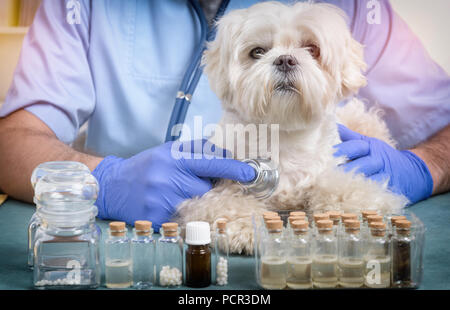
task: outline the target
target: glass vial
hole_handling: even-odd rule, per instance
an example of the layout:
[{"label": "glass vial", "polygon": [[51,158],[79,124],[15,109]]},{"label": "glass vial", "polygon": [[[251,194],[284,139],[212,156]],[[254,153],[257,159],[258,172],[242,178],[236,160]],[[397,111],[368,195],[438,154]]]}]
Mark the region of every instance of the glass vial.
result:
[{"label": "glass vial", "polygon": [[411,271],[411,247],[413,239],[411,235],[410,226],[411,228],[411,222],[407,220],[396,220],[395,223],[395,227],[394,234],[392,238],[392,271],[391,275],[392,279],[392,286],[399,288],[406,288],[412,286]]},{"label": "glass vial", "polygon": [[267,232],[266,236],[262,236],[261,249],[260,277],[260,281],[263,288],[268,289],[284,289],[286,286],[286,269],[285,246],[283,238],[283,222],[280,220],[270,220],[266,222]]},{"label": "glass vial", "polygon": [[279,182],[279,173],[275,165],[271,160],[265,159],[247,159],[242,161],[252,166],[255,169],[256,175],[255,179],[249,182],[238,182],[243,188],[245,193],[253,194],[257,199],[264,199],[270,197],[277,187]]},{"label": "glass vial", "polygon": [[209,286],[211,283],[211,251],[209,246],[211,242],[210,233],[210,223],[197,221],[187,223],[186,228],[186,236],[185,243],[188,245],[186,251],[186,263],[185,267],[186,273],[186,286],[191,287],[200,288]]},{"label": "glass vial", "polygon": [[386,225],[381,222],[374,222],[370,224],[370,235],[367,241],[367,249],[365,259],[365,270],[364,274],[365,282],[365,286],[372,288],[386,288],[390,287],[391,275],[390,243],[388,236],[386,233]]},{"label": "glass vial", "polygon": [[131,241],[133,276],[133,286],[138,289],[146,289],[152,287],[154,283],[155,255],[155,242],[152,236],[153,232],[151,221],[135,221],[134,236]]},{"label": "glass vial", "polygon": [[129,288],[132,284],[132,270],[131,247],[130,239],[127,236],[127,229],[124,222],[110,222],[108,231],[109,236],[105,243],[105,275],[106,287],[111,288]]},{"label": "glass vial", "polygon": [[173,287],[180,286],[183,282],[183,240],[179,234],[178,223],[163,223],[161,231],[162,236],[158,239],[157,250],[157,273],[159,285],[165,287]]},{"label": "glass vial", "polygon": [[314,287],[321,288],[332,288],[336,287],[338,283],[337,268],[338,253],[337,240],[336,236],[333,233],[333,222],[330,220],[320,220],[316,222],[317,230],[317,234],[315,241],[312,265],[312,278]]},{"label": "glass vial", "polygon": [[312,287],[311,264],[312,266],[311,251],[310,240],[308,232],[308,222],[303,220],[298,221],[294,221],[291,223],[292,233],[292,237],[290,241],[290,245],[288,250],[287,267],[287,286],[292,289],[307,289]]},{"label": "glass vial", "polygon": [[357,220],[347,220],[345,223],[345,230],[343,233],[341,241],[339,245],[339,255],[338,270],[339,284],[341,287],[352,288],[362,287],[364,283],[364,244],[360,231],[360,222]]},{"label": "glass vial", "polygon": [[[70,161],[54,161],[50,162],[46,162],[39,165],[33,170],[31,178],[31,184],[33,189],[35,189],[37,182],[44,176],[48,174],[62,172],[66,171],[67,172],[72,171],[75,173],[82,171],[84,171],[90,175],[90,171],[88,167],[82,163]],[[36,211],[31,218],[28,225],[28,259],[27,263],[29,268],[33,268],[34,259],[34,255],[33,251],[35,234],[38,228],[42,222]],[[41,206],[36,198],[34,200],[37,209]]]},{"label": "glass vial", "polygon": [[215,259],[216,267],[216,273],[215,271],[216,279],[216,285],[220,286],[224,286],[228,284],[228,272],[229,250],[229,242],[228,235],[226,229],[226,224],[227,224],[226,220],[217,220],[217,226],[215,238],[215,251],[216,261]]}]

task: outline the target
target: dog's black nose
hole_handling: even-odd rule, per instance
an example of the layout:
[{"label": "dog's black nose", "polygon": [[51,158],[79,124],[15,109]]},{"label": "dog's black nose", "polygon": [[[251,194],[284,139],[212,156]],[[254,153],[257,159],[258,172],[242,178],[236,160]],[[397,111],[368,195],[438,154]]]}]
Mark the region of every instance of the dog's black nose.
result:
[{"label": "dog's black nose", "polygon": [[293,56],[289,55],[281,55],[275,60],[273,64],[277,67],[278,70],[285,73],[290,71],[294,69],[298,63],[297,61]]}]

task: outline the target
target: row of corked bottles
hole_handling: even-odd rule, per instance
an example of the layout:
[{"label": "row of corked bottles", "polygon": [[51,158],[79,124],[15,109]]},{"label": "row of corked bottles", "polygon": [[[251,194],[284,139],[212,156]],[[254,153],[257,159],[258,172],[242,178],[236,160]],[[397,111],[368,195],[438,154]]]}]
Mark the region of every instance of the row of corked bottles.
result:
[{"label": "row of corked bottles", "polygon": [[105,282],[107,288],[125,288],[132,287],[140,289],[146,289],[154,286],[169,287],[177,287],[184,284],[189,287],[207,287],[213,283],[220,286],[228,285],[228,240],[225,220],[218,220],[213,243],[211,239],[210,226],[208,222],[193,222],[187,223],[185,241],[180,235],[180,229],[177,223],[172,222],[162,224],[160,231],[161,235],[157,240],[153,238],[151,222],[147,221],[136,221],[132,238],[127,237],[127,228],[124,222],[110,222],[108,232],[108,237],[105,241]]},{"label": "row of corked bottles", "polygon": [[412,280],[411,247],[414,237],[411,233],[411,222],[404,216],[381,216],[375,211],[364,211],[360,214],[335,211],[313,214],[310,222],[303,211],[291,212],[285,228],[279,215],[275,212],[265,212],[263,216],[257,242],[257,279],[262,288],[269,289],[352,288],[391,288],[408,288],[415,285]]}]

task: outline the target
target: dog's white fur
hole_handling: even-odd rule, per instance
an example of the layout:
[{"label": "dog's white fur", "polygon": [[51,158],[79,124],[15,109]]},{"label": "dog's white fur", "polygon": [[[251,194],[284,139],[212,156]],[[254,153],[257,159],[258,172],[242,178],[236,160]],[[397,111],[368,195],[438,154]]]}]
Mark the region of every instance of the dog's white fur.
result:
[{"label": "dog's white fur", "polygon": [[[218,218],[228,218],[231,252],[252,254],[253,238],[252,215],[258,215],[267,210],[305,210],[312,212],[333,209],[349,212],[367,209],[375,209],[384,212],[394,211],[406,205],[406,199],[387,191],[386,184],[381,185],[354,173],[345,173],[336,166],[346,159],[333,157],[333,145],[340,142],[336,123],[340,122],[350,128],[363,134],[381,139],[391,145],[395,143],[376,109],[366,110],[362,102],[352,98],[343,108],[337,108],[338,103],[356,93],[366,82],[364,75],[363,47],[352,38],[345,21],[345,14],[339,9],[331,5],[323,4],[299,3],[289,6],[274,2],[265,2],[246,9],[232,11],[219,21],[216,39],[209,46],[204,56],[205,70],[213,90],[222,101],[224,113],[221,124],[279,124],[280,128],[279,147],[279,162],[280,180],[278,188],[268,200],[258,200],[250,195],[245,195],[237,184],[230,181],[223,181],[203,196],[183,202],[178,208],[176,219],[182,226],[193,220],[204,220],[214,224]],[[292,55],[298,62],[298,69],[287,75],[276,70],[274,60],[281,55]],[[260,59],[254,59],[248,55],[256,47],[262,47],[267,51]],[[292,90],[277,90],[278,84],[291,82]],[[320,56],[316,57],[311,52],[311,43],[320,48]],[[222,142],[213,137],[211,141],[220,146]]]}]

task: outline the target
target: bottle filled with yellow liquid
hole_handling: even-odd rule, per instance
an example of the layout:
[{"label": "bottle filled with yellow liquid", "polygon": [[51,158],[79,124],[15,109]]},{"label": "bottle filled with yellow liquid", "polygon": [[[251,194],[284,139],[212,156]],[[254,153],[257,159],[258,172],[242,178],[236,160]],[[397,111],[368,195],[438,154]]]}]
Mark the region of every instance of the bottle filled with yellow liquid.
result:
[{"label": "bottle filled with yellow liquid", "polygon": [[132,269],[131,246],[130,240],[127,236],[127,229],[124,222],[110,222],[108,231],[109,236],[105,243],[105,277],[106,287],[111,288],[129,288],[132,284]]},{"label": "bottle filled with yellow liquid", "polygon": [[315,240],[311,270],[312,270],[312,276],[313,286],[317,288],[332,288],[336,287],[338,283],[337,266],[338,254],[337,239],[333,231],[333,221],[329,220],[319,220],[315,223],[317,230],[317,235]]},{"label": "bottle filled with yellow liquid", "polygon": [[308,231],[308,222],[304,220],[299,220],[290,222],[292,234],[287,252],[287,286],[292,289],[308,289],[312,287],[312,283],[311,264],[312,266],[311,252],[310,239]]},{"label": "bottle filled with yellow liquid", "polygon": [[267,233],[262,241],[261,252],[260,271],[260,283],[263,288],[268,289],[283,289],[287,286],[286,273],[286,260],[284,246],[285,241],[283,237],[283,222],[280,220],[270,220],[266,222]]},{"label": "bottle filled with yellow liquid", "polygon": [[357,220],[348,220],[344,222],[345,230],[343,233],[339,248],[338,268],[339,282],[339,286],[347,288],[355,288],[362,287],[364,283],[364,272],[365,268],[364,263],[364,242],[360,232],[360,222]]},{"label": "bottle filled with yellow liquid", "polygon": [[365,281],[365,286],[372,288],[386,288],[390,287],[391,276],[390,241],[386,232],[386,224],[382,222],[374,222],[370,224],[370,234],[367,243],[367,249],[365,257],[365,271],[364,275]]}]

